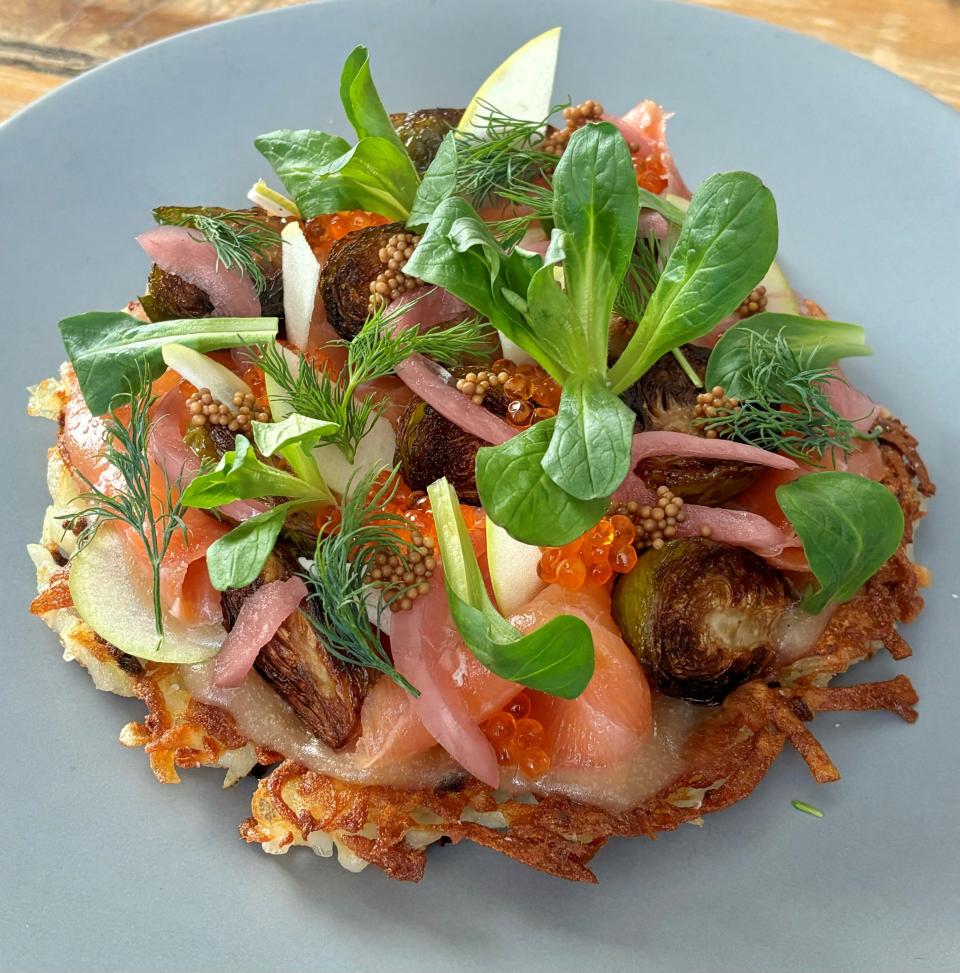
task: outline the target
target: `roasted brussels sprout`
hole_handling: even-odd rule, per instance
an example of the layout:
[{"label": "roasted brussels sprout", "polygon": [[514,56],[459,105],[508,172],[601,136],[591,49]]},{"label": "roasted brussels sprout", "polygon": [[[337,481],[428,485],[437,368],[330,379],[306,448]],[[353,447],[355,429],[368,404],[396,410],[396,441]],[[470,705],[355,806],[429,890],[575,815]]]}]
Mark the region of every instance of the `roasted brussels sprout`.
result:
[{"label": "roasted brussels sprout", "polygon": [[437,479],[445,476],[455,488],[461,502],[476,505],[480,504],[475,477],[475,461],[477,450],[487,444],[481,439],[463,431],[421,399],[413,398],[400,418],[397,430],[397,441],[394,464],[399,465],[403,479],[412,489],[423,490]]},{"label": "roasted brussels sprout", "polygon": [[409,113],[392,113],[390,119],[418,172],[422,175],[433,160],[446,133],[458,124],[463,114],[463,109],[435,108],[422,109]]},{"label": "roasted brussels sprout", "polygon": [[406,229],[400,222],[353,230],[332,245],[320,276],[320,290],[328,321],[343,338],[350,340],[358,333],[368,315],[371,284],[383,268],[379,255],[391,236]]},{"label": "roasted brussels sprout", "polygon": [[703,505],[717,505],[745,490],[757,477],[762,468],[755,464],[731,460],[715,460],[692,457],[665,456],[661,457],[648,457],[636,465],[635,471],[646,484],[653,489],[665,484],[675,496]]},{"label": "roasted brussels sprout", "polygon": [[[157,321],[208,316],[214,309],[205,291],[153,264],[147,282],[148,293],[139,300],[151,321]],[[254,257],[265,278],[265,286],[260,298],[263,316],[283,316],[281,244],[278,239],[275,244],[268,245],[261,254]],[[233,211],[220,207],[191,207],[163,206],[153,210],[159,224],[176,225],[187,215],[221,216],[227,212],[237,212],[255,219],[279,233],[283,227],[283,221],[277,217],[272,217],[259,208]]]},{"label": "roasted brussels sprout", "polygon": [[150,320],[154,322],[185,318],[197,318],[209,316],[213,310],[213,305],[204,291],[175,274],[163,271],[154,263],[147,279],[147,293],[140,298],[140,302]]},{"label": "roasted brussels sprout", "polygon": [[747,551],[700,538],[679,540],[642,553],[632,571],[618,580],[613,593],[613,615],[627,643],[633,648],[649,677],[652,687],[661,693],[701,704],[719,704],[732,689],[749,679],[774,671],[775,652],[771,644],[772,628],[790,600],[786,579],[756,555]]},{"label": "roasted brussels sprout", "polygon": [[[691,433],[696,431],[692,423],[693,411],[699,390],[692,384],[672,353],[666,353],[636,382],[624,391],[621,397],[637,416],[638,422],[643,429]],[[681,347],[681,351],[702,380],[705,374],[710,353],[708,349],[688,344]]]},{"label": "roasted brussels sprout", "polygon": [[[637,465],[635,472],[651,487],[666,486],[677,496],[690,501],[708,505],[721,503],[746,489],[762,472],[761,466],[732,460],[712,460],[693,457],[662,456],[648,458]],[[697,432],[692,420],[698,392],[671,352],[660,358],[649,371],[623,393],[622,397],[637,415],[638,423],[642,429],[689,433]],[[681,350],[702,380],[706,370],[709,350],[693,345],[684,345]]]}]

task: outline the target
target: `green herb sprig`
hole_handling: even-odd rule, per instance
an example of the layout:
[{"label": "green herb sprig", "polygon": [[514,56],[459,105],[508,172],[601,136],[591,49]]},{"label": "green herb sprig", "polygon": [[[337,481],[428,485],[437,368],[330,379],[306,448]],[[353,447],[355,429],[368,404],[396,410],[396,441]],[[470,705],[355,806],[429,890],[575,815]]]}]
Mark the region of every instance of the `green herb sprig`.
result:
[{"label": "green herb sprig", "polygon": [[215,250],[218,264],[228,270],[236,269],[241,276],[248,276],[258,295],[263,293],[266,286],[266,278],[257,259],[265,257],[270,249],[281,244],[280,233],[250,213],[228,211],[221,214],[209,214],[197,211],[174,211],[179,214],[168,218],[163,215],[165,207],[154,212],[160,222],[169,225],[186,227],[196,231],[199,235],[196,239],[210,243]]},{"label": "green herb sprig", "polygon": [[729,413],[694,420],[695,424],[724,438],[747,443],[809,463],[813,456],[822,458],[830,454],[850,455],[854,445],[855,428],[853,422],[839,415],[833,407],[826,392],[826,385],[837,378],[833,368],[814,365],[814,350],[796,350],[783,335],[752,332],[750,336],[746,366],[739,373],[738,392],[741,404]]},{"label": "green herb sprig", "polygon": [[353,462],[359,442],[368,433],[387,404],[369,395],[356,394],[362,386],[393,373],[398,366],[413,354],[419,353],[444,365],[450,365],[479,352],[490,336],[490,328],[478,318],[469,319],[445,329],[433,329],[422,333],[414,327],[397,330],[395,325],[400,316],[409,312],[413,305],[408,304],[389,312],[379,308],[369,317],[351,342],[337,342],[348,348],[347,363],[336,377],[328,369],[315,367],[301,354],[298,368],[293,368],[281,348],[274,343],[259,346],[257,363],[279,388],[281,401],[303,416],[335,423],[338,429],[329,439]]},{"label": "green herb sprig", "polygon": [[414,227],[428,223],[439,206],[447,199],[458,197],[478,207],[496,196],[519,207],[529,207],[533,212],[493,225],[498,236],[506,235],[511,240],[520,239],[532,219],[549,219],[552,207],[552,190],[549,184],[549,175],[557,165],[557,157],[542,148],[551,115],[567,106],[558,104],[543,120],[533,122],[514,118],[483,102],[483,112],[477,117],[478,129],[467,132],[451,131],[445,136],[419,187],[408,220],[408,225]]},{"label": "green herb sprig", "polygon": [[456,132],[457,150],[457,193],[478,204],[495,195],[520,201],[528,191],[535,190],[533,180],[544,176],[557,165],[557,156],[543,150],[542,145],[551,118],[565,108],[568,104],[559,104],[553,107],[544,119],[533,122],[512,117],[486,102],[481,102],[482,110],[476,117],[476,123],[482,131]]},{"label": "green herb sprig", "polygon": [[405,589],[385,592],[368,578],[378,553],[397,557],[407,567],[408,550],[400,535],[411,526],[401,515],[385,510],[398,485],[394,474],[374,490],[378,470],[371,470],[350,486],[340,508],[339,522],[332,521],[318,536],[312,562],[306,576],[310,600],[317,610],[307,615],[328,650],[344,662],[381,671],[415,696],[420,694],[394,667],[368,617],[368,604],[372,602],[379,617],[393,599],[404,597]]},{"label": "green herb sprig", "polygon": [[152,597],[158,648],[163,644],[164,632],[160,585],[160,568],[171,542],[179,530],[187,541],[187,529],[183,519],[185,506],[175,497],[180,485],[164,478],[162,484],[155,483],[148,451],[150,423],[149,411],[155,400],[150,391],[150,380],[142,372],[139,382],[124,396],[118,397],[119,402],[105,419],[105,440],[103,458],[119,472],[124,484],[120,492],[107,494],[76,469],[89,488],[77,498],[90,504],[83,513],[89,521],[78,537],[78,551],[82,550],[93,538],[103,522],[114,521],[128,525],[142,541],[152,576]]}]

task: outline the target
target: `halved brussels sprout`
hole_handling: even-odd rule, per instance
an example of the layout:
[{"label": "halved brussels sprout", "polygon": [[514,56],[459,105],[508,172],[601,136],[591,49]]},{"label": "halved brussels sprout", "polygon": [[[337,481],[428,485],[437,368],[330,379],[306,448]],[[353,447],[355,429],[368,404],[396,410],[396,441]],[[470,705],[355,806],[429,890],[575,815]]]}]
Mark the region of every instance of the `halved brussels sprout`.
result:
[{"label": "halved brussels sprout", "polygon": [[141,304],[150,320],[154,322],[186,318],[197,318],[209,316],[213,310],[213,306],[206,292],[184,280],[180,276],[164,271],[154,263],[147,278],[147,293],[140,298]]},{"label": "halved brussels sprout", "polygon": [[635,567],[618,581],[613,591],[613,615],[623,635],[642,663],[655,691],[701,704],[719,704],[731,690],[745,681],[772,672],[776,656],[772,644],[772,628],[791,599],[785,578],[753,553],[698,537],[668,543],[659,550],[650,549],[641,554]]},{"label": "halved brussels sprout", "polygon": [[390,237],[405,230],[402,222],[366,227],[350,232],[333,244],[320,275],[320,290],[328,321],[343,338],[350,340],[358,333],[368,315],[371,283],[384,268],[380,261],[379,253],[386,245]]},{"label": "halved brussels sprout", "polygon": [[460,122],[464,109],[433,108],[419,110],[409,113],[391,113],[390,119],[418,172],[422,175],[433,160],[445,135]]},{"label": "halved brussels sprout", "polygon": [[[662,456],[649,458],[639,463],[635,471],[650,487],[666,486],[677,496],[696,503],[712,505],[721,503],[746,489],[760,474],[763,468],[757,465],[731,460],[714,460],[691,457]],[[693,423],[693,411],[700,389],[694,386],[671,352],[660,358],[649,371],[623,393],[622,398],[637,415],[638,423],[642,429],[696,434],[697,430]],[[702,381],[710,354],[708,349],[688,344],[681,350]]]},{"label": "halved brussels sprout", "polygon": [[455,488],[461,502],[476,505],[480,504],[475,477],[475,462],[477,449],[488,444],[459,428],[421,399],[414,397],[401,416],[398,425],[394,464],[400,466],[402,477],[412,489],[423,490],[440,477],[446,477]]}]

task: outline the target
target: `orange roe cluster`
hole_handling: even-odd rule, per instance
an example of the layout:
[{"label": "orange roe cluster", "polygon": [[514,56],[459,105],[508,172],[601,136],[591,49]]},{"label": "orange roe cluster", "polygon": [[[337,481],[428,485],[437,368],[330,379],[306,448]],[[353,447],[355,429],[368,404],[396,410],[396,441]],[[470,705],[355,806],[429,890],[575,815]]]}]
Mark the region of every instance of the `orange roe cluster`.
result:
[{"label": "orange roe cluster", "polygon": [[585,586],[598,586],[606,584],[614,574],[626,574],[635,566],[637,559],[635,543],[638,528],[629,517],[616,513],[611,516],[603,518],[592,528],[578,538],[564,546],[543,548],[538,570],[539,579],[549,584],[557,584],[569,590],[578,590]]},{"label": "orange roe cluster", "polygon": [[376,213],[358,210],[319,215],[306,220],[303,227],[305,238],[316,256],[321,262],[326,259],[330,249],[334,243],[349,233],[366,227],[384,225],[391,221]]},{"label": "orange roe cluster", "polygon": [[502,710],[489,719],[484,726],[484,732],[496,752],[498,763],[504,766],[516,766],[527,779],[537,779],[547,773],[551,764],[550,758],[544,747],[544,732],[542,724],[529,716],[531,709],[531,700],[527,692],[521,692]]},{"label": "orange roe cluster", "polygon": [[560,403],[562,391],[558,383],[539,365],[525,363],[518,365],[508,359],[502,358],[497,360],[486,370],[468,373],[456,383],[457,390],[469,398],[476,404],[482,404],[484,397],[489,390],[500,390],[507,401],[506,418],[512,425],[524,429],[535,423],[555,416]]}]

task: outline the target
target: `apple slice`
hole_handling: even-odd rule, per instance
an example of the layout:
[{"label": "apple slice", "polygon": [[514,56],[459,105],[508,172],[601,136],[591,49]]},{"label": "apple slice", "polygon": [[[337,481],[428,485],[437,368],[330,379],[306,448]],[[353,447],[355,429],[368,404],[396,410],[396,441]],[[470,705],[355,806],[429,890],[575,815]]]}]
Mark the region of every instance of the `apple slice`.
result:
[{"label": "apple slice", "polygon": [[252,393],[250,387],[237,375],[208,356],[186,346],[174,343],[163,346],[162,353],[165,364],[199,389],[207,388],[215,399],[228,405],[234,401],[234,396],[238,393],[242,396]]},{"label": "apple slice", "polygon": [[488,516],[486,523],[487,557],[492,587],[497,604],[502,614],[509,616],[518,611],[546,586],[538,577],[537,568],[541,555],[541,548],[515,540],[505,529],[495,524]]},{"label": "apple slice", "polygon": [[557,27],[547,31],[530,40],[512,54],[492,72],[479,88],[467,106],[457,130],[482,136],[486,130],[483,116],[490,105],[508,117],[534,122],[546,117],[551,108],[561,29]]},{"label": "apple slice", "polygon": [[345,494],[351,481],[356,481],[372,467],[379,469],[389,469],[393,466],[396,443],[395,434],[390,422],[383,417],[379,417],[369,432],[359,441],[354,462],[350,463],[338,447],[334,443],[314,448],[314,455],[319,469],[329,487],[339,493]]},{"label": "apple slice", "polygon": [[304,235],[300,222],[290,222],[282,231],[282,274],[285,326],[287,339],[297,348],[306,349],[319,288],[320,266]]},{"label": "apple slice", "polygon": [[259,179],[247,193],[248,200],[259,206],[272,216],[300,218],[300,212],[293,200],[270,188],[263,179]]},{"label": "apple slice", "polygon": [[191,664],[204,661],[216,655],[225,640],[226,632],[221,624],[187,625],[168,615],[164,616],[164,638],[159,647],[155,626],[151,586],[142,569],[129,554],[117,529],[112,524],[102,524],[94,537],[71,561],[69,587],[75,608],[82,620],[101,637],[125,653],[157,663]]}]

